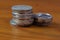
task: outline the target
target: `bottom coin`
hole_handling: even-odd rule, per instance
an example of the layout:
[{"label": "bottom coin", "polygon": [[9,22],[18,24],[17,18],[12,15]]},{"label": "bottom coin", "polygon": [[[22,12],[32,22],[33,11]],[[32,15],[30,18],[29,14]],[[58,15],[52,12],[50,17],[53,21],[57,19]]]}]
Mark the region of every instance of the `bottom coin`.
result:
[{"label": "bottom coin", "polygon": [[25,22],[25,23],[21,21],[18,23],[16,22],[18,21],[12,20],[11,19],[10,24],[11,24],[15,26],[20,26],[27,27],[33,24],[32,23],[32,22],[27,24],[27,22]]}]

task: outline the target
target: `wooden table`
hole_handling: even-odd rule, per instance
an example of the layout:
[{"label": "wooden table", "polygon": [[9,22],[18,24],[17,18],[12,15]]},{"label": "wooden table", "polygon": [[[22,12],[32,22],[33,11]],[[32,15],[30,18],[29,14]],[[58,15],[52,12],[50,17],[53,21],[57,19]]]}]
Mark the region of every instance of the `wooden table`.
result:
[{"label": "wooden table", "polygon": [[[0,40],[60,40],[60,0],[0,0]],[[53,17],[53,21],[51,25],[43,27],[44,26],[40,26],[40,27],[32,25],[31,27],[17,27],[10,25],[10,20],[12,19],[12,15],[11,11],[12,13],[11,8],[13,5],[20,5],[18,4],[22,5],[21,4],[31,5],[33,8],[34,13],[39,12],[46,12],[50,13]]]}]

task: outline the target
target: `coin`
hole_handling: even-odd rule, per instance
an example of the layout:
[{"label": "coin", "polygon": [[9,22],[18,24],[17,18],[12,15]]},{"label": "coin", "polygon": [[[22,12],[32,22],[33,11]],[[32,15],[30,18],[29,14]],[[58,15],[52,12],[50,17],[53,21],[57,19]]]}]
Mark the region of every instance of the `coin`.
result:
[{"label": "coin", "polygon": [[39,13],[35,14],[35,15],[34,19],[35,17],[35,24],[40,25],[47,25],[51,23],[52,22],[52,18],[53,18],[51,14],[47,13]]}]

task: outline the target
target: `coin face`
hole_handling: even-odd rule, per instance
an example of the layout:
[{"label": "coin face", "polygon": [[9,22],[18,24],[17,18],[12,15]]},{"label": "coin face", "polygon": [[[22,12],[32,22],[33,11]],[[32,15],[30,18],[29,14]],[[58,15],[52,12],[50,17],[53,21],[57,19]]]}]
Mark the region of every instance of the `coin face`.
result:
[{"label": "coin face", "polygon": [[28,14],[32,13],[32,6],[26,5],[16,5],[12,7],[12,11],[16,13],[23,14]]},{"label": "coin face", "polygon": [[27,10],[32,10],[32,6],[26,5],[16,5],[12,7],[12,10],[22,10],[20,11]]}]

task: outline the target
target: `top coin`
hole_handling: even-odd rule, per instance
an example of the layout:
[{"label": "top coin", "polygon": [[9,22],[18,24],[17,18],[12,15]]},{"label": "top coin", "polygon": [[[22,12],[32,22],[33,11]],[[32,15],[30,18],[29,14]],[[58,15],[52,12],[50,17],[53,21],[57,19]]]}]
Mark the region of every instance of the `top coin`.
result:
[{"label": "top coin", "polygon": [[12,10],[32,10],[32,6],[26,5],[14,5],[16,6],[12,6]]}]

